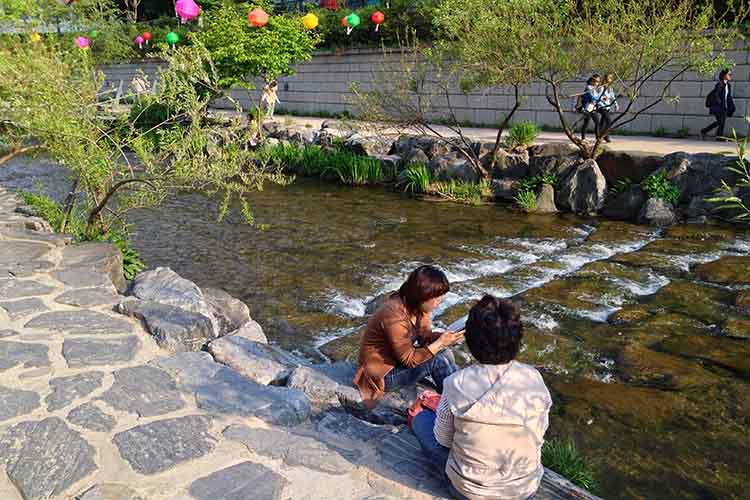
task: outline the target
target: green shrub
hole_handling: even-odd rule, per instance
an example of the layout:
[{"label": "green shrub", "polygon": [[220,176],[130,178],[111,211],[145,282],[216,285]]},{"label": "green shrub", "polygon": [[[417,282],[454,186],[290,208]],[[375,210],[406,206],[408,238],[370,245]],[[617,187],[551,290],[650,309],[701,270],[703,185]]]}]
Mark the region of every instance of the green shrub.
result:
[{"label": "green shrub", "polygon": [[624,178],[618,179],[610,189],[610,193],[617,194],[623,193],[629,189],[633,184],[632,178]]},{"label": "green shrub", "polygon": [[404,192],[419,193],[425,193],[429,188],[431,181],[431,174],[427,166],[423,163],[414,162],[416,163],[410,163],[399,175],[398,185],[403,186]]},{"label": "green shrub", "polygon": [[667,133],[666,129],[662,127],[660,127],[655,130],[654,129],[653,136],[656,137],[666,137]]},{"label": "green shrub", "polygon": [[536,209],[537,203],[536,201],[537,197],[535,190],[521,189],[516,194],[514,197],[514,203],[521,208],[526,211],[532,211]]},{"label": "green shrub", "polygon": [[557,189],[559,181],[555,174],[543,174],[541,175],[529,176],[519,180],[518,191],[536,191],[542,184],[547,184]]},{"label": "green shrub", "polygon": [[679,188],[668,180],[664,171],[660,171],[648,177],[648,178],[641,183],[643,189],[649,198],[659,199],[668,203],[674,204],[678,201],[681,194]]},{"label": "green shrub", "polygon": [[129,116],[129,121],[139,132],[147,132],[158,127],[163,123],[175,117],[175,113],[168,105],[158,102],[152,97],[148,95],[142,95],[135,99],[131,106]]},{"label": "green shrub", "polygon": [[349,185],[364,185],[377,183],[382,181],[383,177],[382,167],[380,161],[374,158],[360,156],[349,152],[338,149],[327,151],[316,145],[303,148],[295,145],[281,144],[260,149],[257,154],[259,158],[269,164],[298,172],[310,177],[319,177],[326,180],[336,180]]},{"label": "green shrub", "polygon": [[342,183],[357,186],[377,183],[382,181],[383,175],[380,161],[374,158],[360,156],[350,153],[338,151],[327,154],[329,160],[325,168],[322,173],[323,178],[337,177]]},{"label": "green shrub", "polygon": [[597,486],[593,472],[590,466],[582,456],[577,451],[572,441],[565,441],[556,439],[552,439],[545,442],[542,449],[542,462],[544,466],[554,471],[563,476],[578,486],[590,491],[595,491]]},{"label": "green shrub", "polygon": [[524,149],[531,145],[536,140],[539,135],[540,131],[539,127],[534,122],[528,121],[524,121],[512,125],[509,130],[505,140],[506,146],[510,149]]},{"label": "green shrub", "polygon": [[[722,179],[720,187],[715,190],[716,197],[706,199],[706,201],[717,204],[714,210],[731,210],[733,213],[732,218],[735,222],[750,223],[750,162],[745,160],[748,149],[748,138],[741,139],[737,137],[736,133],[733,129],[730,141],[734,143],[737,154],[737,160],[734,165],[728,166],[727,170],[737,175],[737,180],[734,186],[730,185]],[[750,115],[746,119],[750,124]]]},{"label": "green shrub", "polygon": [[490,185],[488,180],[483,180],[478,183],[452,180],[444,182],[435,182],[430,186],[429,191],[452,200],[476,205],[481,203],[483,198],[490,196],[491,192]]},{"label": "green shrub", "polygon": [[111,228],[105,233],[91,233],[86,230],[86,221],[82,212],[73,210],[70,217],[65,226],[65,231],[61,231],[65,215],[63,206],[46,196],[21,191],[20,195],[25,204],[33,208],[37,216],[47,221],[56,232],[63,232],[72,236],[75,241],[110,241],[119,249],[123,259],[123,273],[126,279],[132,280],[136,274],[146,267],[145,263],[141,258],[139,253],[133,248],[129,237],[126,228]]}]

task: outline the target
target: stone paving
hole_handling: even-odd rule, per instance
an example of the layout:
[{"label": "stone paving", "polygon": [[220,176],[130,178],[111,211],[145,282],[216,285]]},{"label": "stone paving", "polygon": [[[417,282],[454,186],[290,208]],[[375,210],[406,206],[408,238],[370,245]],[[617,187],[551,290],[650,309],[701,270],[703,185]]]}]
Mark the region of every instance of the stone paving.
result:
[{"label": "stone paving", "polygon": [[[0,498],[4,500],[70,499],[95,500],[227,499],[261,500],[445,498],[445,492],[424,461],[411,433],[403,428],[370,425],[340,410],[318,411],[300,389],[264,385],[275,378],[257,380],[215,360],[210,353],[164,349],[136,318],[118,314],[112,306],[124,299],[117,292],[124,287],[116,251],[104,244],[71,245],[68,238],[51,233],[46,223],[28,214],[16,197],[0,188]],[[251,322],[236,338],[216,345],[213,351],[222,355],[247,343],[238,336],[258,337]],[[293,362],[269,346],[265,349],[281,373],[291,370]],[[294,378],[302,388],[309,381],[327,380],[304,367],[297,367]],[[552,488],[537,498],[563,498]]]}]

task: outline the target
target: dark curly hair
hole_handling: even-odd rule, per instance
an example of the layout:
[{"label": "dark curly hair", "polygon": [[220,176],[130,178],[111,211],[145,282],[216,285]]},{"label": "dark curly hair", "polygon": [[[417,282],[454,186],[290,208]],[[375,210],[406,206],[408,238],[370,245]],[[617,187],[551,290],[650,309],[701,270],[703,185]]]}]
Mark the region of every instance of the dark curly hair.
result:
[{"label": "dark curly hair", "polygon": [[504,364],[514,360],[519,351],[523,334],[519,307],[509,300],[499,299],[490,295],[486,295],[470,310],[466,326],[465,336],[467,345],[474,358],[482,364]]}]

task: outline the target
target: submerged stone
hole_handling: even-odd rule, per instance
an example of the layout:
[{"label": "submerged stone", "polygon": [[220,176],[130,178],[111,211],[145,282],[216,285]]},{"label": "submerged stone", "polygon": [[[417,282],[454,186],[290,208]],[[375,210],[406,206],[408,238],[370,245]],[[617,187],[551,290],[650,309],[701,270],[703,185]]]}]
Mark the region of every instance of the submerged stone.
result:
[{"label": "submerged stone", "polygon": [[750,285],[750,256],[725,256],[715,261],[699,265],[695,267],[694,271],[698,277],[710,282],[728,285]]},{"label": "submerged stone", "polygon": [[705,361],[741,374],[745,376],[750,375],[750,343],[740,340],[722,337],[696,336],[680,336],[667,339],[659,344],[659,349],[672,354]]},{"label": "submerged stone", "polygon": [[681,390],[691,387],[700,386],[708,386],[719,382],[720,378],[703,368],[699,362],[684,359],[680,357],[658,352],[638,344],[632,344],[626,346],[618,357],[618,368],[622,378],[630,384]]},{"label": "submerged stone", "polygon": [[653,312],[666,311],[692,317],[700,321],[708,323],[718,323],[724,320],[726,316],[726,309],[732,304],[733,294],[729,291],[710,286],[683,280],[675,280],[663,288],[650,300],[646,304]]}]

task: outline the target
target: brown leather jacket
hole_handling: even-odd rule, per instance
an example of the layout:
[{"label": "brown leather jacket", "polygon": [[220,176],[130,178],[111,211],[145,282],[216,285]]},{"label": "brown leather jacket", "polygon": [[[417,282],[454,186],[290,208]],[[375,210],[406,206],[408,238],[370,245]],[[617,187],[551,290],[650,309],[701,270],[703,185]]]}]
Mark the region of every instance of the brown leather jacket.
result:
[{"label": "brown leather jacket", "polygon": [[[411,316],[401,298],[394,294],[375,313],[370,319],[364,331],[360,345],[359,364],[353,382],[358,388],[365,404],[371,407],[375,405],[384,393],[384,378],[394,367],[401,365],[409,368],[413,368],[432,358],[435,354],[426,347],[414,347],[417,331],[411,320]],[[434,341],[435,335],[428,315],[424,314],[420,323],[419,336],[425,346]]]}]

